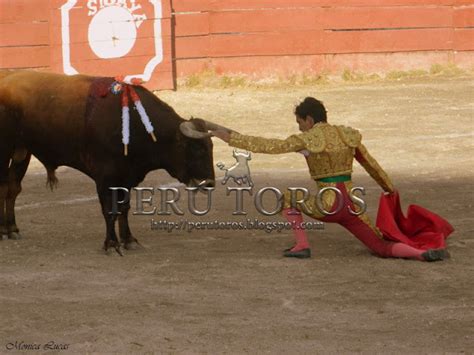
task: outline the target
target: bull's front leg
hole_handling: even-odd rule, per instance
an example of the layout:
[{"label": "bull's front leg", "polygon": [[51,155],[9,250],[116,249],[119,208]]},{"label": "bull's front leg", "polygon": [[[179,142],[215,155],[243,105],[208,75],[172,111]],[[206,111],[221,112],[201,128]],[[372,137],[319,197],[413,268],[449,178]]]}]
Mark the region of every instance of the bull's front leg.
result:
[{"label": "bull's front leg", "polygon": [[129,226],[128,217],[129,212],[130,208],[130,203],[122,204],[119,209],[120,214],[118,215],[119,233],[120,238],[126,250],[135,250],[139,244],[137,239],[133,237]]},{"label": "bull's front leg", "polygon": [[6,201],[8,193],[8,169],[9,159],[5,159],[2,161],[0,161],[0,240],[4,240],[8,239],[8,232],[6,210]]},{"label": "bull's front leg", "polygon": [[2,183],[0,180],[0,240],[7,240],[8,238],[8,231],[6,217],[6,198],[8,191],[8,187],[7,183]]},{"label": "bull's front leg", "polygon": [[19,229],[16,224],[15,211],[15,205],[17,197],[20,193],[22,189],[21,184],[22,180],[25,175],[31,158],[31,154],[25,151],[24,159],[20,161],[13,160],[10,167],[9,172],[8,192],[6,199],[6,222],[8,234],[9,239],[15,239],[13,240],[23,239],[19,232]]},{"label": "bull's front leg", "polygon": [[120,245],[120,242],[117,237],[115,230],[115,223],[117,219],[117,214],[113,213],[112,204],[113,203],[112,198],[111,192],[107,186],[97,184],[97,190],[102,209],[102,213],[105,220],[106,228],[106,238],[104,242],[104,250],[108,252],[108,249],[112,247],[116,250],[119,255],[123,256]]}]

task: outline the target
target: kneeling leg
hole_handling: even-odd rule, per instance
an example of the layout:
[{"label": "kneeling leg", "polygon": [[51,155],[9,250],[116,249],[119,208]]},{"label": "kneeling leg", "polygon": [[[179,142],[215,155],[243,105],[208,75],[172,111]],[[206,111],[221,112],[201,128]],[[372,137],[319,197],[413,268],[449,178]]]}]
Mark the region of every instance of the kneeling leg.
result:
[{"label": "kneeling leg", "polygon": [[417,249],[402,243],[397,243],[385,240],[383,238],[380,232],[372,224],[369,218],[365,213],[359,216],[350,216],[340,223],[355,236],[368,248],[378,255],[382,257],[408,258],[410,259],[425,260],[422,254],[426,251],[425,250]]}]

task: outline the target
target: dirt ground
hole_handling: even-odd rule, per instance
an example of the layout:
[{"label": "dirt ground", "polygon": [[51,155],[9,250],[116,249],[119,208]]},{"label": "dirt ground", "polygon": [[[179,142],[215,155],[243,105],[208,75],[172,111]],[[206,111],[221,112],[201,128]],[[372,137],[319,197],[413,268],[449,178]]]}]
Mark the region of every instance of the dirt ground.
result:
[{"label": "dirt ground", "polygon": [[[474,170],[473,157],[474,81],[471,76],[375,83],[256,89],[189,89],[157,94],[184,116],[201,117],[227,125],[241,132],[281,138],[298,131],[292,112],[295,104],[309,94],[322,99],[327,105],[330,122],[350,125],[361,130],[367,147],[389,174],[400,191],[404,208],[415,202],[447,218],[456,230],[449,239],[450,260],[436,263],[377,258],[340,226],[326,224],[324,230],[308,231],[314,256],[308,260],[290,260],[281,256],[281,251],[292,243],[291,231],[276,232],[219,230],[170,233],[151,229],[151,220],[198,220],[187,211],[185,197],[181,205],[186,212],[184,217],[131,216],[131,228],[144,247],[120,257],[114,251],[106,255],[101,251],[105,230],[92,182],[75,170],[59,168],[60,187],[52,193],[45,188],[46,175],[37,162],[31,165],[18,201],[17,219],[25,239],[0,241],[0,353],[8,353],[15,342],[43,346],[48,343],[67,344],[67,353],[332,353],[336,352],[393,353],[472,353],[474,349],[474,303],[473,232]],[[314,188],[300,155],[269,156],[254,154],[250,166],[257,189],[264,186],[304,186]],[[279,216],[262,218],[250,201],[246,202],[248,217],[233,216],[234,200],[226,196],[224,187],[218,183],[211,212],[200,221],[236,221],[257,218],[267,221],[283,221]],[[358,166],[354,174],[355,185],[366,187],[369,214],[375,218],[380,189]],[[215,162],[233,163],[232,149],[219,142],[215,143]],[[174,182],[165,172],[153,172],[142,185],[155,187]],[[216,170],[217,177],[222,180],[223,172]]]}]

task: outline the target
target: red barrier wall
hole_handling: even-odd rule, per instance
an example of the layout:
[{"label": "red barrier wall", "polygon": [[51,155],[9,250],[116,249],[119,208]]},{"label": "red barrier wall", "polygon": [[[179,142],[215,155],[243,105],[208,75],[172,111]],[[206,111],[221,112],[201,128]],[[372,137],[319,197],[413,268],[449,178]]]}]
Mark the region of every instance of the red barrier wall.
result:
[{"label": "red barrier wall", "polygon": [[[348,69],[369,72],[426,68],[435,63],[453,63],[463,67],[474,67],[474,0],[245,0],[161,0],[162,14],[160,19],[163,59],[155,68],[149,86],[153,88],[172,88],[175,79],[207,69],[213,69],[220,73],[242,73],[262,77],[270,75],[286,76],[296,74],[328,72],[332,73]],[[64,72],[64,20],[61,16],[61,7],[70,0],[0,0],[0,68],[33,68]],[[142,7],[134,13],[144,13],[146,18],[137,29],[136,42],[128,54],[113,59],[101,58],[91,50],[91,38],[87,44],[87,33],[93,18],[85,0],[77,0],[71,10],[67,30],[71,33],[70,44],[71,65],[80,72],[101,75],[130,74],[141,70],[155,54],[152,29],[156,21],[149,0],[93,0],[98,7],[125,3],[128,9]]]},{"label": "red barrier wall", "polygon": [[465,67],[474,67],[474,1],[458,0],[335,0],[331,1],[317,0],[241,0],[199,1],[173,0],[172,4],[176,22],[176,67],[178,76],[184,76],[206,69],[214,69],[219,73],[239,73],[252,74],[258,77],[269,75],[280,75],[285,76],[305,73],[338,72],[347,69],[369,72],[426,68],[436,63],[452,63]]}]

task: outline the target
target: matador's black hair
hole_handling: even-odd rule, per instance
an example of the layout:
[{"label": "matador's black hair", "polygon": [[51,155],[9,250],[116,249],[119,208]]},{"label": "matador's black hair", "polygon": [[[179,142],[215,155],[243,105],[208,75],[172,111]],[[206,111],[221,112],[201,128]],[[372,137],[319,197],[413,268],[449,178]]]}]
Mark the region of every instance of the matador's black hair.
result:
[{"label": "matador's black hair", "polygon": [[295,107],[294,113],[299,117],[304,119],[308,116],[312,117],[315,123],[322,122],[327,122],[327,113],[325,108],[322,102],[312,97],[306,97],[302,102]]}]

